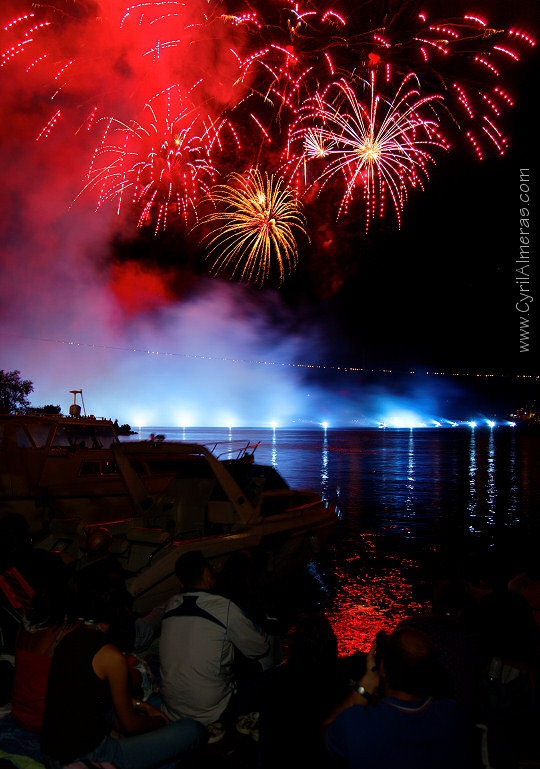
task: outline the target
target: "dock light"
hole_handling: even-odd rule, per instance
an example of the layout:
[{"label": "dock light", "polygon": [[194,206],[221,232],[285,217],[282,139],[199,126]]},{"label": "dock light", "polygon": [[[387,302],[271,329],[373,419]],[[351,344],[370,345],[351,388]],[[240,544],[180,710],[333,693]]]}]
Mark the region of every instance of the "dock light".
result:
[{"label": "dock light", "polygon": [[325,431],[326,431],[328,427],[328,423],[326,422],[322,422],[322,426]]},{"label": "dock light", "polygon": [[470,427],[474,429],[477,425],[477,423],[473,421],[471,421],[468,423]]},{"label": "dock light", "polygon": [[273,421],[270,424],[271,428],[275,431],[278,426],[277,422]]},{"label": "dock light", "polygon": [[514,427],[516,426],[516,422],[511,421],[507,423],[509,427]]},{"label": "dock light", "polygon": [[495,422],[491,420],[486,420],[487,424],[490,428],[492,428],[496,426],[496,422]]},{"label": "dock light", "polygon": [[436,420],[432,420],[432,424],[436,427],[440,427],[441,425],[441,423]]}]

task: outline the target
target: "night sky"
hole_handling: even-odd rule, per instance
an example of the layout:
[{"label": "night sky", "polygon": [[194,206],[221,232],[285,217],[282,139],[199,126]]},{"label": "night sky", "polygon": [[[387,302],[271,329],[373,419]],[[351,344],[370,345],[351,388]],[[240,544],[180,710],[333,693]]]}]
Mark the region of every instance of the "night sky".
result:
[{"label": "night sky", "polygon": [[[520,352],[516,259],[519,253],[520,169],[529,169],[531,255],[535,250],[537,211],[537,123],[535,114],[539,59],[536,50],[516,66],[507,84],[519,103],[504,119],[511,145],[505,157],[489,157],[480,163],[462,149],[439,158],[424,192],[413,189],[405,206],[399,231],[391,217],[365,235],[359,215],[341,223],[331,259],[320,247],[320,234],[312,233],[311,246],[301,243],[299,268],[279,291],[204,276],[196,245],[171,229],[159,238],[137,232],[132,223],[105,207],[97,210],[89,195],[74,203],[92,144],[72,123],[61,125],[50,140],[35,143],[36,129],[48,108],[42,91],[11,64],[1,71],[3,120],[1,153],[4,179],[0,202],[2,249],[1,364],[4,369],[18,369],[35,383],[34,403],[69,403],[68,390],[83,387],[90,411],[140,424],[262,422],[273,417],[287,424],[296,414],[314,422],[337,407],[347,421],[367,390],[370,407],[377,391],[398,389],[380,371],[464,371],[509,374],[539,372],[537,266],[531,261],[531,294],[534,300],[525,314],[531,329],[529,352]],[[537,2],[511,3],[513,15],[536,37],[540,28]],[[431,414],[447,399],[449,387],[435,384],[428,399]],[[479,2],[472,11],[502,17],[510,4]],[[336,367],[375,369],[369,382]],[[405,398],[420,399],[422,388],[407,384],[401,388]],[[8,20],[26,6],[20,1],[2,14]],[[307,363],[327,364],[326,370],[293,365]],[[467,380],[460,380],[459,386],[467,398]],[[452,394],[452,403],[459,404],[460,393]],[[530,397],[531,388],[517,397]]]}]

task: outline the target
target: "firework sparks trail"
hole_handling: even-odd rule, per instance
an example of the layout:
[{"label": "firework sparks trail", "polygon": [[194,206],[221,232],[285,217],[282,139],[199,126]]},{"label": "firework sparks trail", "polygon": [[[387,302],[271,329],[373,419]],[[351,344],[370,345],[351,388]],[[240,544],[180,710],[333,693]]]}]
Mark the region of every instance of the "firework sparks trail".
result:
[{"label": "firework sparks trail", "polygon": [[197,217],[197,206],[201,199],[209,194],[211,185],[216,181],[216,170],[210,156],[225,122],[216,123],[201,114],[175,86],[158,95],[145,106],[144,119],[125,124],[113,118],[109,119],[101,141],[95,150],[88,176],[87,188],[98,188],[98,207],[112,199],[117,200],[118,211],[125,205],[132,205],[138,212],[138,227],[153,223],[155,233],[166,228],[171,215],[179,217],[188,228]]},{"label": "firework sparks trail", "polygon": [[[64,120],[71,120],[76,129],[92,121],[96,113],[109,114],[113,108],[131,101],[131,109],[140,110],[140,99],[144,102],[160,89],[155,86],[174,70],[175,59],[182,56],[182,47],[197,39],[197,35],[211,21],[209,12],[204,13],[201,5],[171,0],[137,3],[126,7],[114,0],[100,8],[89,3],[72,3],[60,1],[50,5],[32,5],[32,11],[14,18],[3,26],[5,50],[0,50],[0,67],[17,66],[27,76],[18,80],[18,88],[31,94],[37,87],[43,100],[44,110],[51,114],[61,110]],[[131,97],[126,100],[124,92],[129,81]]]},{"label": "firework sparks trail", "polygon": [[224,271],[261,285],[270,279],[272,270],[277,269],[279,286],[296,265],[298,257],[297,236],[306,234],[305,219],[296,202],[293,192],[285,186],[282,179],[253,170],[246,175],[232,174],[229,184],[218,185],[212,191],[212,199],[218,210],[206,216],[204,221],[217,224],[217,228],[209,234],[208,257],[212,262],[212,273],[217,274]]},{"label": "firework sparks trail", "polygon": [[[247,19],[245,25],[251,36],[253,50],[239,61],[242,82],[253,82],[250,100],[259,100],[261,113],[258,117],[267,134],[272,123],[285,112],[289,121],[296,120],[301,104],[316,91],[324,91],[333,80],[355,77],[369,78],[371,72],[375,72],[379,83],[395,84],[411,73],[416,73],[422,94],[439,94],[445,103],[447,128],[456,132],[455,144],[465,140],[478,156],[479,146],[504,154],[508,142],[499,119],[509,103],[500,92],[502,72],[520,60],[521,49],[533,48],[535,40],[521,30],[492,28],[486,20],[474,15],[431,21],[426,13],[417,14],[414,2],[403,2],[393,14],[387,13],[386,5],[368,1],[361,10],[351,6],[345,15],[311,3],[308,11],[302,11],[299,3],[274,3],[265,25],[260,23],[263,13],[257,16],[257,25]],[[268,106],[265,118],[260,117]]]},{"label": "firework sparks trail", "polygon": [[303,154],[292,163],[295,170],[311,161],[323,160],[324,166],[315,182],[322,189],[337,176],[344,178],[345,188],[338,211],[338,217],[347,211],[357,189],[361,188],[364,196],[366,229],[377,213],[384,216],[386,196],[390,196],[399,223],[408,188],[418,186],[422,189],[428,177],[428,163],[434,162],[430,152],[434,148],[447,149],[449,145],[439,132],[437,119],[424,117],[422,113],[438,99],[434,97],[420,97],[415,76],[409,75],[404,79],[392,101],[386,100],[376,92],[374,73],[369,84],[369,107],[363,104],[354,88],[342,78],[336,85],[337,95],[331,98],[329,93],[308,101],[292,135],[292,143],[299,139],[303,145]]},{"label": "firework sparks trail", "polygon": [[[282,174],[294,186],[297,204],[310,187],[308,173],[314,173],[323,188],[340,179],[345,188],[337,215],[344,217],[358,192],[363,193],[367,225],[391,203],[399,221],[408,189],[425,184],[432,150],[449,147],[438,129],[451,139],[453,148],[464,142],[480,160],[489,152],[504,154],[508,144],[503,120],[514,99],[504,79],[515,72],[523,52],[536,45],[530,31],[499,25],[474,13],[446,19],[436,18],[437,2],[427,0],[421,14],[414,0],[390,4],[372,0],[359,4],[343,0],[335,8],[320,0],[239,0],[234,13],[223,4],[201,0],[147,0],[126,5],[120,0],[99,4],[58,0],[49,5],[31,5],[16,18],[4,20],[0,50],[0,74],[7,86],[1,102],[37,119],[32,138],[51,148],[54,143],[89,134],[81,174],[87,169],[84,191],[93,190],[99,206],[112,199],[157,235],[170,226],[188,231],[197,217],[197,205],[217,180],[257,166],[269,181]],[[284,275],[296,258],[296,250],[282,246],[276,252]],[[260,280],[263,249],[246,270],[232,272]],[[367,82],[367,103],[355,84]],[[437,115],[425,116],[438,98]]]}]

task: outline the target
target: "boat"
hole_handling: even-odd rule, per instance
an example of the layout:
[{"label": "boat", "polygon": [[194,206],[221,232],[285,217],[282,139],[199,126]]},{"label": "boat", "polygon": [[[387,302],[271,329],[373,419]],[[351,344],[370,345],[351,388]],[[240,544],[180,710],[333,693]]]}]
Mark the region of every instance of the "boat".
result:
[{"label": "boat", "polygon": [[0,415],[0,516],[17,511],[26,517],[37,547],[61,552],[72,558],[78,558],[85,532],[96,526],[106,526],[113,536],[113,551],[129,576],[127,584],[133,596],[135,611],[146,611],[165,600],[179,590],[173,567],[181,552],[198,549],[218,567],[230,555],[242,549],[251,552],[263,584],[278,580],[309,561],[325,542],[336,519],[336,506],[313,490],[292,490],[274,467],[256,463],[254,456],[256,446],[243,446],[233,455],[221,446],[166,440],[160,435],[150,440],[119,440],[111,420],[82,416],[72,405],[69,416],[45,414]]}]

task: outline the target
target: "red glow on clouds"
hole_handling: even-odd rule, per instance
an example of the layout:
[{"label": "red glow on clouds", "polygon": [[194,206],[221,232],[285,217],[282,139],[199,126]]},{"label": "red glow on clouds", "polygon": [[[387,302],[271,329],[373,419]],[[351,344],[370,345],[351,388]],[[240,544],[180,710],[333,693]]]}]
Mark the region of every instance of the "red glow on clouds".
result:
[{"label": "red glow on clouds", "polygon": [[132,316],[158,310],[174,301],[174,295],[170,284],[171,276],[165,273],[159,273],[145,269],[135,262],[129,262],[113,266],[111,278],[111,288],[119,305],[127,316]]}]

